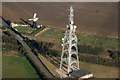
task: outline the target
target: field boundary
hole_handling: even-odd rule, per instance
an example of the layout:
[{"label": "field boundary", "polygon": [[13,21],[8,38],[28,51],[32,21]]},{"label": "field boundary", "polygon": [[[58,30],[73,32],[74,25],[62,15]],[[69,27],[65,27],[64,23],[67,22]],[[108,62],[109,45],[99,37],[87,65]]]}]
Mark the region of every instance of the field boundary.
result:
[{"label": "field boundary", "polygon": [[44,56],[39,53],[38,56],[44,64],[53,75],[57,78],[59,77],[59,74],[53,69],[57,69],[57,67],[53,64]]},{"label": "field boundary", "polygon": [[34,35],[36,36],[34,37],[36,37],[41,34],[50,29],[51,28],[46,28],[44,29],[38,33]]}]

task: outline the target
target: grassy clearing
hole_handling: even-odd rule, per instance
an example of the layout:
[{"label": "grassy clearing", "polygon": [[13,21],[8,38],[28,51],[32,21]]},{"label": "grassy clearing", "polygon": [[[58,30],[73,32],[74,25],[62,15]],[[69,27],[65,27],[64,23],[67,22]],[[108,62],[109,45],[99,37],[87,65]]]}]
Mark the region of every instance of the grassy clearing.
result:
[{"label": "grassy clearing", "polygon": [[37,75],[35,70],[34,69],[26,59],[20,57],[8,56],[4,56],[3,54],[2,58],[3,56],[3,67],[2,72],[3,76],[1,77],[6,78],[37,78],[40,76]]},{"label": "grassy clearing", "polygon": [[14,28],[18,30],[18,32],[19,32],[23,34],[30,34],[34,31],[36,30],[36,29],[29,26],[19,26]]},{"label": "grassy clearing", "polygon": [[78,37],[78,44],[83,44],[84,43],[88,45],[95,46],[101,46],[105,49],[116,49],[117,51],[118,47],[118,38],[110,38],[106,36],[94,35],[89,35],[91,34],[87,35],[89,34],[83,34],[79,32],[77,33]]},{"label": "grassy clearing", "polygon": [[43,26],[43,27],[38,29],[30,27],[31,26],[17,26],[19,27],[15,27],[13,28],[18,30],[18,32],[19,32],[26,35],[30,35],[33,36],[41,31],[45,28],[47,27]]},{"label": "grassy clearing", "polygon": [[52,47],[51,48],[51,49],[55,50],[53,49],[61,51],[61,43],[62,43],[61,39],[64,35],[64,31],[63,31],[56,29],[51,28],[51,29],[48,30],[37,37],[36,38],[37,41],[40,41],[53,43],[56,44]]},{"label": "grassy clearing", "polygon": [[30,34],[33,36],[40,32],[47,27],[43,26],[42,28],[37,29]]},{"label": "grassy clearing", "polygon": [[55,29],[52,28],[48,30],[41,35],[39,36],[43,37],[54,38],[59,39],[63,37],[64,35],[64,31],[56,29]]},{"label": "grassy clearing", "polygon": [[43,30],[36,34],[34,35],[37,36],[43,33],[48,30],[50,29],[48,28],[47,28],[43,29]]}]

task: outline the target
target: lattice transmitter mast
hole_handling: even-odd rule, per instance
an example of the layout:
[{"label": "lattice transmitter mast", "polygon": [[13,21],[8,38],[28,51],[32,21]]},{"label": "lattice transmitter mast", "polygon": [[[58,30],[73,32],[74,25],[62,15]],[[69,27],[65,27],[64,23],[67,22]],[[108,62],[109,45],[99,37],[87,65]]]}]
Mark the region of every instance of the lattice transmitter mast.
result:
[{"label": "lattice transmitter mast", "polygon": [[64,38],[62,38],[62,43],[63,41],[62,48],[62,53],[61,58],[60,69],[62,69],[63,63],[64,61],[67,65],[67,74],[69,75],[70,72],[76,70],[80,69],[79,68],[79,60],[78,55],[77,40],[77,35],[76,37],[75,32],[77,27],[78,26],[74,25],[74,20],[73,19],[74,15],[73,11],[73,7],[70,7],[70,14],[68,15],[69,17],[68,21],[67,30],[66,30]]}]

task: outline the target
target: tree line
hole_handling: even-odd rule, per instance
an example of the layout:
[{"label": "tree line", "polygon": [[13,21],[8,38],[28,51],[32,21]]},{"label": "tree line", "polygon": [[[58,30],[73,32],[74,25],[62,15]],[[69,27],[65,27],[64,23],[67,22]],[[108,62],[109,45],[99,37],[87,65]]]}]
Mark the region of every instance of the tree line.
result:
[{"label": "tree line", "polygon": [[56,57],[61,55],[58,55],[59,51],[48,49],[54,45],[53,43],[44,42],[40,42],[39,40],[39,42],[34,40],[29,40],[31,39],[27,38],[23,41],[25,41],[36,55],[38,55],[38,53],[40,53],[44,55],[51,55]]},{"label": "tree line", "polygon": [[[23,47],[20,42],[16,39],[15,40],[14,36],[10,35],[11,34],[7,31],[3,31],[2,40],[2,44],[3,42],[2,47],[3,54],[9,51],[14,51],[18,52],[19,57],[20,56],[24,56],[22,55],[26,52],[25,51]],[[22,53],[22,54],[21,55],[21,53]]]},{"label": "tree line", "polygon": [[82,45],[78,45],[78,52],[80,53],[84,53],[93,55],[97,55],[103,52],[105,50],[103,49],[105,48],[96,46],[94,47],[87,45],[85,43]]}]

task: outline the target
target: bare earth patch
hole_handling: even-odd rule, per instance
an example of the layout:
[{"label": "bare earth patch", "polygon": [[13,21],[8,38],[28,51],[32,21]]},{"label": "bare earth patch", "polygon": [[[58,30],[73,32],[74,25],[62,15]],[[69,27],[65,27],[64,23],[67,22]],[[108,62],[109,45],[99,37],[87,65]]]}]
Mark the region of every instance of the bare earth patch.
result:
[{"label": "bare earth patch", "polygon": [[18,57],[18,53],[15,51],[10,51],[4,54],[6,56],[13,56]]}]

